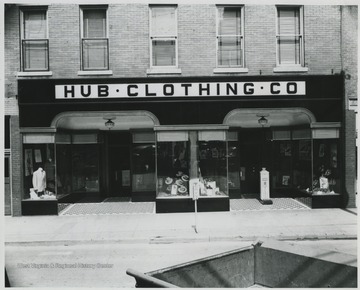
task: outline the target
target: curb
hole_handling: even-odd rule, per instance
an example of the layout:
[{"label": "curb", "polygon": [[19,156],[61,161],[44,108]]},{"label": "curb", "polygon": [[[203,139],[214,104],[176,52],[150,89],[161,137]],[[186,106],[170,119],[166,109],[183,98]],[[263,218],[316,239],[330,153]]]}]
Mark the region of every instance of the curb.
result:
[{"label": "curb", "polygon": [[247,241],[252,242],[258,239],[266,238],[267,239],[271,238],[273,239],[287,241],[300,241],[323,240],[356,240],[358,235],[316,235],[294,236],[274,236],[268,235],[266,236],[235,236],[223,237],[219,236],[215,237],[208,236],[183,238],[185,237],[161,237],[139,238],[118,239],[112,240],[69,240],[47,241],[34,241],[12,242],[5,242],[5,246],[72,246],[85,244],[89,245],[110,244],[170,244],[174,243],[219,242],[240,242]]}]

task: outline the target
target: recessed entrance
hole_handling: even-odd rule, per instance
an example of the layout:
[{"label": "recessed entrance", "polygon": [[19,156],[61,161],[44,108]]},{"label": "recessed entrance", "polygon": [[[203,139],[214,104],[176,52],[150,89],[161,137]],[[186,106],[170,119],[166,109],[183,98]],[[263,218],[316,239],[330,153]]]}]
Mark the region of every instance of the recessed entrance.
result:
[{"label": "recessed entrance", "polygon": [[131,188],[130,155],[130,133],[128,132],[123,133],[117,132],[110,132],[107,134],[108,140],[108,149],[105,148],[106,154],[108,154],[108,165],[107,163],[108,170],[109,184],[108,188],[109,196],[118,197],[131,197]]}]

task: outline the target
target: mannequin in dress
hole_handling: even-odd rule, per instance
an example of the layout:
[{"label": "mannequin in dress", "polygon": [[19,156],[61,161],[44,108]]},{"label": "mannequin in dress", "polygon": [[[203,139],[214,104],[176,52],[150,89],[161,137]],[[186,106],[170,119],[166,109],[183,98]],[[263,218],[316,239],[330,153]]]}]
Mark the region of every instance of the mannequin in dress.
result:
[{"label": "mannequin in dress", "polygon": [[32,178],[33,187],[35,191],[39,196],[43,195],[46,188],[46,172],[43,170],[42,165],[39,165],[38,169],[34,172],[33,173],[33,180]]}]

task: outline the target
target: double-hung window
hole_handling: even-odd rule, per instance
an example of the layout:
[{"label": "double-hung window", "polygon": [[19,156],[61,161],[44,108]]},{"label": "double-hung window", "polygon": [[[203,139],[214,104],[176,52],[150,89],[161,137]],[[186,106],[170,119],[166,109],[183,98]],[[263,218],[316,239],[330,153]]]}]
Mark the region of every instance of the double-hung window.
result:
[{"label": "double-hung window", "polygon": [[22,50],[21,54],[22,60],[22,71],[26,72],[47,71],[49,70],[49,45],[47,23],[47,8],[29,8],[21,10],[21,44]]},{"label": "double-hung window", "polygon": [[244,42],[243,15],[243,6],[232,6],[234,7],[226,6],[218,6],[217,9],[217,67],[222,68],[239,68],[244,67]]},{"label": "double-hung window", "polygon": [[81,44],[82,66],[82,70],[109,70],[109,43],[107,30],[107,7],[83,7],[81,10],[82,21],[81,34]]},{"label": "double-hung window", "polygon": [[177,43],[177,6],[173,5],[155,5],[150,7],[150,51],[151,55],[150,60],[150,64],[151,68],[178,68]]},{"label": "double-hung window", "polygon": [[283,66],[304,67],[304,51],[303,22],[303,10],[301,6],[277,6],[277,28],[276,26],[277,33],[276,37],[277,49],[277,66]]}]

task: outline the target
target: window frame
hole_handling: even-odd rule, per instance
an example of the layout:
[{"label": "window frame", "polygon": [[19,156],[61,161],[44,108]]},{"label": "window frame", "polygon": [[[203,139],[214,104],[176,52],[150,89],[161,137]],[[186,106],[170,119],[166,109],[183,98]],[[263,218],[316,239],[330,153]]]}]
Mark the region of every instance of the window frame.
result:
[{"label": "window frame", "polygon": [[[178,5],[174,4],[175,5],[169,4],[170,5],[163,4],[165,5],[149,5],[149,37],[150,59],[150,69],[161,70],[175,69],[178,68],[178,14]],[[173,7],[175,11],[175,35],[173,36],[154,36],[152,28],[152,9],[155,8],[159,8],[161,7]],[[174,41],[175,43],[175,65],[163,66],[157,66],[153,64],[153,41],[156,41],[156,39]]]},{"label": "window frame", "polygon": [[[31,7],[20,7],[20,48],[21,46],[20,53],[20,68],[21,72],[28,73],[37,72],[41,73],[42,72],[50,72],[49,49],[49,38],[48,15],[48,6],[33,6]],[[46,65],[44,69],[26,69],[25,66],[26,57],[25,56],[25,47],[24,45],[26,41],[46,41],[46,57],[45,59]],[[46,38],[25,38],[25,19],[24,14],[29,11],[45,12],[46,32]]]},{"label": "window frame", "polygon": [[[109,71],[110,67],[109,42],[109,35],[108,6],[100,6],[96,5],[98,6],[80,6],[80,59],[81,57],[80,70],[81,72],[104,71]],[[106,68],[85,68],[84,63],[84,53],[83,44],[84,40],[96,40],[106,40],[107,46],[106,51],[107,49],[107,64]],[[97,37],[85,38],[84,35],[84,10],[105,10],[105,37]]]},{"label": "window frame", "polygon": [[[216,58],[216,68],[221,69],[238,69],[245,68],[245,45],[244,38],[245,40],[244,33],[245,29],[244,28],[245,23],[244,16],[244,5],[216,5]],[[238,66],[219,65],[219,39],[221,36],[219,33],[219,27],[220,29],[219,21],[220,23],[219,14],[219,9],[221,8],[236,8],[240,9],[240,15],[241,19],[240,20],[241,24],[240,35],[226,35],[229,36],[240,37],[241,41],[240,49],[242,50],[241,55],[242,61],[242,65]]]},{"label": "window frame", "polygon": [[[305,66],[304,42],[304,6],[302,5],[276,5],[276,9],[275,13],[276,17],[276,35],[275,39],[276,43],[276,66],[279,68],[290,68],[288,67],[297,68],[304,68]],[[300,21],[299,25],[300,30],[299,34],[290,35],[290,34],[285,35],[286,36],[290,36],[299,37],[299,50],[300,48],[299,57],[299,64],[281,64],[280,61],[279,56],[280,58],[279,51],[280,47],[278,42],[280,37],[284,35],[280,35],[279,32],[279,9],[285,9],[291,9],[295,10],[295,9],[299,11],[299,21]]]}]

